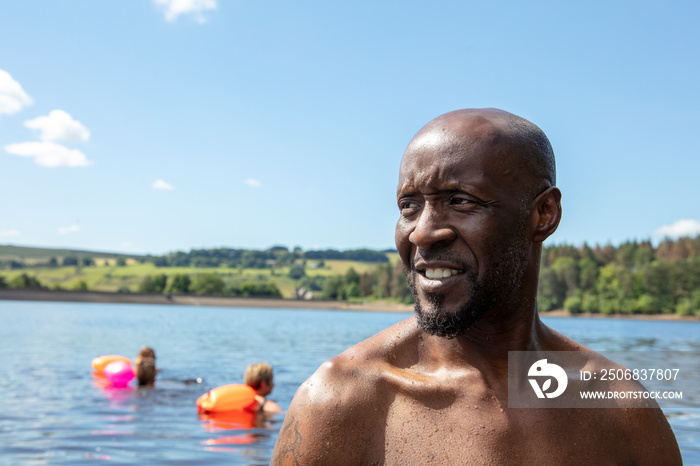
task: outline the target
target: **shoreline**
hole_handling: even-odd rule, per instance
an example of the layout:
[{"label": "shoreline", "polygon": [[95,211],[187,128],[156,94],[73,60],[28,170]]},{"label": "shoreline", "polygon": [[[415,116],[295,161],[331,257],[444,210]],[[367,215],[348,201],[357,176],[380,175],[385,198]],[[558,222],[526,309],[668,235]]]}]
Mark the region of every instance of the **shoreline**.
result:
[{"label": "shoreline", "polygon": [[359,303],[339,301],[299,300],[276,298],[268,298],[217,296],[174,295],[134,293],[120,293],[85,291],[0,289],[0,300],[69,302],[94,303],[146,304],[197,306],[271,308],[334,310],[369,311],[380,312],[413,312],[413,306],[387,302],[375,302]]},{"label": "shoreline", "polygon": [[605,314],[585,312],[585,313],[573,314],[565,310],[552,310],[554,311],[541,312],[539,317],[555,317],[589,318],[612,319],[647,320],[668,321],[700,321],[700,318],[691,316],[682,316],[675,314]]},{"label": "shoreline", "polygon": [[[375,312],[398,312],[413,313],[414,306],[382,301],[362,302],[300,300],[268,298],[212,296],[174,295],[134,293],[121,293],[86,291],[51,290],[0,289],[0,300],[93,303],[142,304],[233,307],[330,310],[341,310]],[[656,320],[671,321],[700,321],[696,317],[671,314],[614,314],[610,315],[586,313],[572,314],[563,309],[540,313],[541,317],[607,318],[614,319]]]}]

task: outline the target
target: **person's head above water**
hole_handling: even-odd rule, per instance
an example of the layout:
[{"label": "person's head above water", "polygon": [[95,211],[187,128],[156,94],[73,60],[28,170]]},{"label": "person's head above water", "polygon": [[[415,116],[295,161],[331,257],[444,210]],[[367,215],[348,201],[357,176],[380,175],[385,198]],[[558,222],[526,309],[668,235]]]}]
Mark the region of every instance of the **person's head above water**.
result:
[{"label": "person's head above water", "polygon": [[271,393],[273,386],[274,388],[273,377],[273,371],[271,366],[264,362],[260,362],[249,365],[246,370],[244,376],[244,382],[255,390],[258,395],[265,396]]},{"label": "person's head above water", "polygon": [[143,347],[140,351],[138,357],[141,358],[151,358],[155,360],[156,358],[155,351],[150,347]]},{"label": "person's head above water", "polygon": [[538,267],[542,241],[555,231],[561,216],[560,193],[556,186],[554,152],[542,129],[520,117],[498,109],[467,109],[447,113],[436,118],[423,127],[409,143],[401,161],[397,197],[400,212],[395,239],[413,293],[420,326],[428,333],[448,337],[458,336],[486,315],[502,320],[505,313],[525,300],[533,304],[536,293]]},{"label": "person's head above water", "polygon": [[244,374],[244,382],[249,386],[255,390],[256,397],[259,407],[259,411],[267,413],[278,413],[282,410],[276,402],[266,399],[267,396],[270,395],[274,387],[273,374],[273,369],[268,363],[262,362],[250,364],[247,368]]},{"label": "person's head above water", "polygon": [[156,358],[154,350],[149,347],[143,347],[135,360],[135,371],[139,386],[153,387],[157,373],[156,362]]}]

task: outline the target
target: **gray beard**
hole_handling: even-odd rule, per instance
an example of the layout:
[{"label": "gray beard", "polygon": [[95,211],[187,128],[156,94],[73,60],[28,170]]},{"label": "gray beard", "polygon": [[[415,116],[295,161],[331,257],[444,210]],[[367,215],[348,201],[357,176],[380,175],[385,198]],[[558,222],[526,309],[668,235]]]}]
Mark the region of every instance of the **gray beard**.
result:
[{"label": "gray beard", "polygon": [[[469,269],[464,270],[473,285],[470,291],[470,297],[463,307],[450,312],[441,308],[445,297],[436,293],[424,293],[432,311],[426,311],[421,304],[415,285],[416,270],[406,271],[410,288],[415,302],[414,307],[419,327],[428,334],[451,339],[461,335],[478,322],[492,309],[498,304],[515,305],[514,301],[518,297],[512,292],[521,286],[526,272],[528,257],[527,247],[524,241],[525,224],[523,223],[511,242],[505,248],[494,266],[495,271],[483,282],[479,282],[475,272]],[[437,251],[425,251],[424,255],[441,254]],[[447,257],[447,253],[442,253],[441,257]]]},{"label": "gray beard", "polygon": [[417,316],[417,321],[420,328],[429,334],[450,339],[454,338],[464,333],[481,319],[496,302],[495,297],[488,293],[474,281],[474,287],[470,301],[460,309],[453,313],[441,312],[443,295],[435,293],[426,293],[426,297],[434,312],[425,312],[419,300],[415,286],[415,280],[412,276],[409,280],[409,285],[415,302],[414,309]]}]

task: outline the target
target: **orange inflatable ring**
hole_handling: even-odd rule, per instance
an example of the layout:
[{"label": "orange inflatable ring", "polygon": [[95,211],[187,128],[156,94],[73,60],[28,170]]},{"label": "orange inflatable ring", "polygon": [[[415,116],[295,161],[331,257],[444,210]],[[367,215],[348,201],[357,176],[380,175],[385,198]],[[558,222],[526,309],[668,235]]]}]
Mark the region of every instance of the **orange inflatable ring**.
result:
[{"label": "orange inflatable ring", "polygon": [[197,399],[196,403],[199,413],[206,413],[223,412],[241,410],[250,410],[254,408],[256,403],[255,396],[256,394],[253,388],[244,384],[231,384],[215,388],[202,395]]},{"label": "orange inflatable ring", "polygon": [[105,367],[110,363],[116,361],[123,361],[131,366],[131,361],[127,358],[122,356],[116,355],[104,355],[96,358],[92,360],[93,375],[104,378],[105,376],[103,372]]},{"label": "orange inflatable ring", "polygon": [[216,432],[224,430],[245,429],[249,429],[254,427],[256,413],[249,410],[241,410],[221,412],[200,413],[198,417],[204,429],[210,432]]}]

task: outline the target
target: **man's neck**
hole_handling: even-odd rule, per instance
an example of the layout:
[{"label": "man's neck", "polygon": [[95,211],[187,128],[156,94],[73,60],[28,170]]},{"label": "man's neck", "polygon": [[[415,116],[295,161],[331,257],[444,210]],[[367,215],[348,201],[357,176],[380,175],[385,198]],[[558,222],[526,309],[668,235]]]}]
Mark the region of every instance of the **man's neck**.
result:
[{"label": "man's neck", "polygon": [[546,327],[542,324],[535,308],[525,312],[510,312],[507,316],[497,312],[490,313],[459,336],[451,339],[430,335],[423,333],[422,338],[423,342],[422,349],[424,363],[434,368],[447,367],[470,366],[483,370],[507,371],[508,351],[534,351],[542,348],[545,331]]}]

